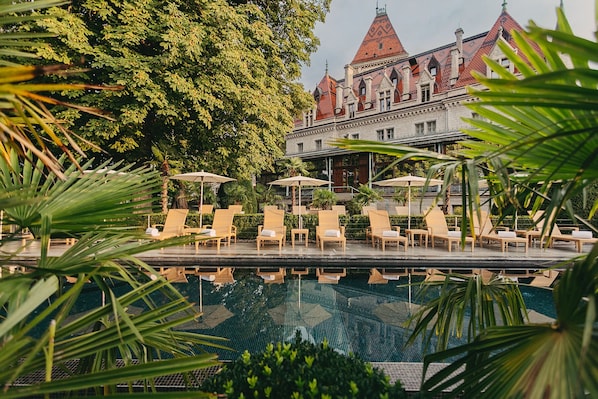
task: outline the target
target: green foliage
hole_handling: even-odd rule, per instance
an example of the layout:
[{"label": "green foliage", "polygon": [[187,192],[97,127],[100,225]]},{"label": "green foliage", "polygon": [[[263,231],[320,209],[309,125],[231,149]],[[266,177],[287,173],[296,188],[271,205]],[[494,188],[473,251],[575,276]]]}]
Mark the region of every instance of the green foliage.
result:
[{"label": "green foliage", "polygon": [[[175,330],[177,326],[191,320],[196,316],[190,303],[152,268],[134,257],[138,254],[170,245],[180,245],[188,239],[164,241],[143,240],[143,228],[132,221],[150,205],[152,195],[158,191],[160,182],[158,174],[145,170],[110,167],[106,170],[94,169],[85,174],[74,166],[64,167],[64,181],[44,171],[41,161],[34,164],[19,158],[14,152],[9,155],[9,163],[0,157],[0,206],[9,222],[18,226],[18,230],[31,229],[39,241],[40,255],[34,265],[11,274],[3,274],[0,280],[0,307],[3,317],[0,321],[0,361],[5,367],[0,370],[0,383],[4,387],[3,398],[26,398],[38,395],[91,390],[109,396],[115,393],[117,384],[145,380],[149,391],[153,390],[153,379],[168,373],[186,373],[216,364],[215,356],[203,352],[206,346],[221,346],[221,339]],[[26,386],[15,385],[16,380],[31,373],[54,368],[66,369],[75,360],[80,366],[71,374],[60,380],[52,380],[48,373],[46,382],[35,382]],[[80,305],[81,294],[92,284],[105,299],[105,305],[92,306],[86,313],[71,318]],[[22,250],[20,241],[4,237],[1,243],[5,256],[0,263],[3,268],[15,265],[11,258]],[[49,254],[50,238],[57,234],[76,238],[77,242],[58,256]],[[65,285],[66,278],[74,278],[76,283]],[[141,313],[132,312],[133,306],[142,307]],[[118,365],[118,358],[124,360],[124,368]],[[81,166],[88,169],[90,161]]]},{"label": "green foliage", "polygon": [[382,199],[382,195],[380,191],[369,187],[368,185],[361,184],[358,191],[351,200],[347,204],[347,209],[350,214],[361,214],[361,210],[363,206],[366,206],[371,204]]},{"label": "green foliage", "polygon": [[255,213],[257,210],[257,201],[255,193],[253,189],[251,181],[238,181],[236,182],[231,182],[223,185],[220,194],[220,203],[224,209],[230,205],[242,205],[245,213]]},{"label": "green foliage", "polygon": [[[598,75],[595,69],[598,51],[598,43],[577,37],[573,34],[561,8],[559,8],[557,30],[543,29],[532,24],[525,32],[511,31],[517,50],[499,40],[500,49],[515,67],[516,75],[487,57],[486,62],[499,76],[498,80],[475,75],[485,89],[469,89],[480,100],[468,106],[483,118],[467,120],[474,127],[466,131],[474,140],[467,142],[453,155],[434,154],[428,151],[373,142],[341,141],[338,146],[360,151],[375,151],[405,159],[425,159],[435,162],[428,174],[444,169],[446,188],[457,171],[461,172],[463,219],[461,230],[467,231],[466,218],[479,208],[478,183],[480,169],[486,177],[494,199],[504,210],[510,202],[516,210],[545,209],[545,228],[549,230],[563,209],[574,219],[596,231],[597,227],[580,215],[574,215],[571,200],[593,186],[598,180],[598,108]],[[584,254],[562,273],[553,293],[557,316],[553,323],[521,325],[514,318],[509,325],[495,327],[487,323],[478,324],[481,329],[471,343],[425,357],[424,374],[432,362],[452,361],[451,365],[425,382],[421,389],[436,396],[450,387],[451,393],[442,396],[452,398],[462,397],[551,399],[598,397],[598,317],[596,305],[598,298],[598,243],[589,254]],[[463,307],[480,297],[473,289],[457,303],[455,292],[446,291],[447,311]],[[442,336],[454,325],[449,316],[442,315],[447,323],[440,321],[435,325]],[[598,199],[594,198],[588,218],[592,218],[598,207]],[[439,318],[441,309],[440,302],[436,306]]]},{"label": "green foliage", "polygon": [[337,199],[336,193],[330,190],[318,188],[313,190],[312,206],[317,208],[324,209],[331,209],[332,205],[336,205]]},{"label": "green foliage", "polygon": [[302,340],[298,332],[293,343],[278,343],[268,345],[264,352],[253,356],[246,352],[231,364],[225,366],[224,370],[202,385],[203,391],[227,394],[227,398],[275,398],[279,399],[314,398],[362,398],[366,399],[383,398],[401,398],[406,396],[399,382],[392,386],[380,370],[374,369],[371,365],[352,355],[346,356],[338,353],[325,342],[318,345]]},{"label": "green foliage", "polygon": [[309,106],[313,99],[296,80],[300,77],[300,64],[307,62],[319,43],[313,32],[316,22],[324,20],[331,0],[304,0],[288,2],[204,0],[144,1],[129,0],[114,2],[93,0],[73,3],[68,10],[57,11],[60,20],[41,20],[39,24],[58,36],[50,46],[38,52],[44,59],[66,63],[82,62],[93,72],[82,76],[83,80],[122,85],[124,89],[117,93],[80,93],[75,95],[81,103],[99,106],[115,117],[115,123],[91,119],[77,112],[70,112],[59,115],[71,123],[82,136],[93,140],[117,159],[150,160],[151,146],[165,140],[180,149],[189,169],[205,169],[230,176],[247,179],[265,170],[271,170],[275,160],[283,156],[285,134],[291,130],[296,112]]}]

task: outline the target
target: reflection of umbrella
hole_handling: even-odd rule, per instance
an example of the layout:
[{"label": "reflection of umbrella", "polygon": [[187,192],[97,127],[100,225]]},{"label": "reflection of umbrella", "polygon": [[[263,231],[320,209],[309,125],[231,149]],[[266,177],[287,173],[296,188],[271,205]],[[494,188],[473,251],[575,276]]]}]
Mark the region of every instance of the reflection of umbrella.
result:
[{"label": "reflection of umbrella", "polygon": [[[187,322],[176,327],[177,330],[187,330],[208,329],[212,329],[214,328],[234,315],[233,313],[228,310],[225,306],[220,304],[216,305],[207,305],[203,307],[203,313],[197,319]],[[194,308],[197,313],[199,308],[195,306]]]},{"label": "reflection of umbrella", "polygon": [[330,182],[323,180],[300,175],[299,175],[295,176],[276,180],[269,183],[271,185],[276,185],[294,187],[292,186],[299,187],[299,209],[298,213],[299,223],[299,228],[302,229],[301,204],[301,187],[306,186],[320,186],[326,184]]},{"label": "reflection of umbrella", "polygon": [[307,326],[311,328],[321,323],[331,317],[331,314],[318,304],[308,303],[303,303],[301,307],[294,303],[284,303],[268,311],[275,323],[280,325],[297,326]]},{"label": "reflection of umbrella", "polygon": [[373,312],[382,322],[388,325],[392,325],[400,327],[404,327],[404,323],[408,318],[411,314],[410,308],[410,304],[406,302],[390,302],[388,303],[384,303],[376,307]]},{"label": "reflection of umbrella", "polygon": [[201,182],[200,194],[199,209],[200,228],[202,227],[203,199],[204,183],[223,183],[232,181],[236,180],[231,178],[207,172],[202,171],[198,172],[194,172],[174,175],[170,177],[173,179],[194,182]]},{"label": "reflection of umbrella", "polygon": [[[408,187],[408,229],[410,229],[411,211],[411,186],[421,187],[425,186],[427,179],[422,177],[408,175],[400,177],[376,182],[373,183],[380,186],[393,186]],[[430,185],[439,185],[443,183],[443,181],[438,179],[430,179],[428,183]]]}]

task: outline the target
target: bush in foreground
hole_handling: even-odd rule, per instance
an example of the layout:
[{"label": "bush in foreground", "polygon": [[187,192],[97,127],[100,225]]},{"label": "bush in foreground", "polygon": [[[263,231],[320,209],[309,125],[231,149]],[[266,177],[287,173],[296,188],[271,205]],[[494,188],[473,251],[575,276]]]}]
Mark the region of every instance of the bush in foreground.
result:
[{"label": "bush in foreground", "polygon": [[226,394],[228,398],[237,398],[244,399],[255,398],[300,399],[304,398],[333,399],[341,398],[352,399],[365,398],[369,399],[402,398],[406,397],[400,382],[392,385],[382,371],[374,368],[368,363],[353,355],[346,356],[336,352],[328,345],[327,341],[317,345],[304,341],[297,335],[294,343],[285,343],[269,344],[263,353],[252,355],[246,352],[238,359],[229,365],[226,365],[220,373],[204,383],[202,391]]}]

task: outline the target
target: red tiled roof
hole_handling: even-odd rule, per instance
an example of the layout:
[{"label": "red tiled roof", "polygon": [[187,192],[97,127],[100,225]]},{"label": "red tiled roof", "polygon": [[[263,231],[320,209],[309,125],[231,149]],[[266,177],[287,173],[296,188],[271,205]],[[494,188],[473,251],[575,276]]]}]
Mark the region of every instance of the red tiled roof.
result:
[{"label": "red tiled roof", "polygon": [[[484,56],[490,53],[496,44],[502,26],[503,37],[512,47],[517,47],[510,33],[514,30],[523,31],[523,28],[510,16],[506,10],[503,11],[486,36],[483,42],[471,60],[465,63],[465,67],[455,85],[455,87],[462,87],[476,83],[475,79],[472,75],[472,71],[477,71],[484,75],[486,71],[486,65],[483,60]],[[535,44],[531,44],[539,50]]]},{"label": "red tiled roof", "polygon": [[383,58],[400,55],[408,55],[403,47],[386,13],[381,13],[376,16],[369,29],[351,63],[355,64],[372,60],[372,59]]},{"label": "red tiled roof", "polygon": [[337,83],[335,79],[331,77],[326,73],[325,75],[317,86],[316,91],[320,91],[320,102],[319,100],[316,116],[317,120],[328,118],[334,116],[334,110],[336,103],[336,87]]}]

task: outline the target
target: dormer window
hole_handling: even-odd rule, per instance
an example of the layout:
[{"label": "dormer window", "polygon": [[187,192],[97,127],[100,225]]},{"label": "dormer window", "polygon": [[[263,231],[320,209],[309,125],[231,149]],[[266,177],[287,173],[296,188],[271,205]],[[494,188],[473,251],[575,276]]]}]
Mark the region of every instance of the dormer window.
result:
[{"label": "dormer window", "polygon": [[431,95],[430,84],[426,84],[421,86],[421,91],[420,89],[421,97],[421,102],[429,102],[431,97],[430,98]]},{"label": "dormer window", "polygon": [[354,103],[350,103],[349,105],[348,103],[348,114],[349,118],[354,118],[355,116],[355,105]]},{"label": "dormer window", "polygon": [[304,115],[305,115],[304,123],[305,127],[309,127],[313,126],[314,120],[314,113],[313,108],[312,110],[306,111]]},{"label": "dormer window", "polygon": [[437,67],[435,66],[431,66],[429,71],[432,76],[436,76],[437,74]]},{"label": "dormer window", "polygon": [[366,94],[366,86],[364,81],[361,81],[360,85],[359,86],[359,96],[365,96]]},{"label": "dormer window", "polygon": [[389,111],[391,106],[391,93],[390,89],[385,91],[379,93],[379,108],[380,112],[387,111]]}]

